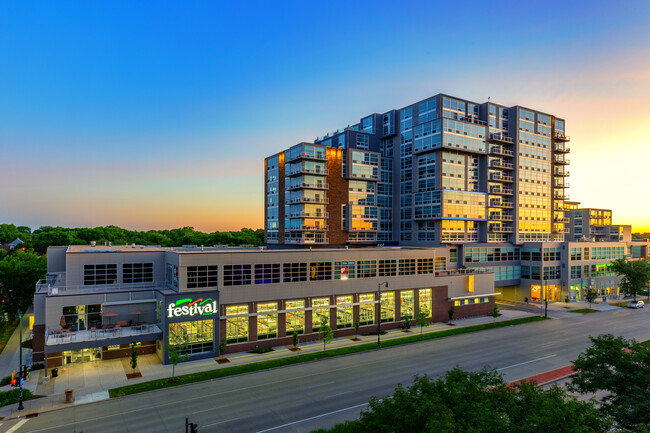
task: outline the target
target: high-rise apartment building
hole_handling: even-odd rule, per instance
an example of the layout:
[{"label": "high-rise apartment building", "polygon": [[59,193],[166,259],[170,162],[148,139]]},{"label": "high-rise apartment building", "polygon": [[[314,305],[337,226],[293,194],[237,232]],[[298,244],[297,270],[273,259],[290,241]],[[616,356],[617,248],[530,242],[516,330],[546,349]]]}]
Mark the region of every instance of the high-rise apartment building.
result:
[{"label": "high-rise apartment building", "polygon": [[631,225],[612,225],[612,210],[608,209],[592,208],[579,208],[579,202],[566,202],[566,215],[568,219],[568,231],[567,240],[576,241],[618,242],[623,241],[627,242],[631,241]]},{"label": "high-rise apartment building", "polygon": [[266,159],[265,218],[268,245],[335,245],[376,243],[423,246],[479,242],[510,243],[563,241],[568,231],[564,208],[569,147],[564,120],[543,112],[519,106],[508,107],[489,102],[479,103],[440,94],[403,108],[364,117],[356,124],[318,138],[312,143],[301,143]]}]

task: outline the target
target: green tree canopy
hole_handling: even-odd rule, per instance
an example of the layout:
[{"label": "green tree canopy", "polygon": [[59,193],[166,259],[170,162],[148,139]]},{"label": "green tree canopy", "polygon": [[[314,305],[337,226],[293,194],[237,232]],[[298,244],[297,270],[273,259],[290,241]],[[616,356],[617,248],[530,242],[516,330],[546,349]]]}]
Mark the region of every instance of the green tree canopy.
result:
[{"label": "green tree canopy", "polygon": [[11,314],[21,311],[24,312],[32,302],[36,283],[39,279],[44,278],[47,270],[47,260],[45,256],[40,256],[31,250],[15,250],[5,256],[0,261],[0,295],[5,302],[5,310]]},{"label": "green tree canopy", "polygon": [[627,296],[632,296],[635,301],[637,294],[645,293],[646,286],[650,278],[650,265],[647,260],[627,260],[624,258],[616,259],[612,264],[612,269],[617,273],[622,276],[620,286]]},{"label": "green tree canopy", "polygon": [[592,402],[581,402],[558,387],[545,390],[532,384],[525,383],[515,387],[508,386],[496,371],[487,369],[477,372],[466,372],[457,367],[438,380],[425,376],[417,376],[412,386],[406,388],[399,384],[393,395],[382,399],[372,398],[368,410],[362,413],[359,420],[337,425],[329,431],[339,433],[385,432],[404,433],[434,432],[439,433],[474,433],[485,432],[506,433],[575,432],[580,433],[609,431],[610,423],[601,417],[599,412]]},{"label": "green tree canopy", "polygon": [[650,349],[634,340],[629,340],[609,334],[605,334],[597,337],[590,337],[593,344],[572,363],[577,371],[572,377],[570,389],[583,393],[595,393],[601,391],[607,391],[600,403],[604,413],[612,416],[621,427],[636,431],[650,424]]}]

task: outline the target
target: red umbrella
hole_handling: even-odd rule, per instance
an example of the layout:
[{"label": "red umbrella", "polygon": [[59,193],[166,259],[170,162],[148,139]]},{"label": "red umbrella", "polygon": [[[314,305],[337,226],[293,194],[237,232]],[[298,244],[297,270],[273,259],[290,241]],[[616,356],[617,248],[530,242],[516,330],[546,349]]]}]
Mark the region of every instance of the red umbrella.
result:
[{"label": "red umbrella", "polygon": [[109,325],[110,323],[110,319],[111,317],[115,317],[119,315],[119,313],[115,312],[107,311],[109,312],[105,312],[101,313],[101,317],[108,317],[109,319]]}]

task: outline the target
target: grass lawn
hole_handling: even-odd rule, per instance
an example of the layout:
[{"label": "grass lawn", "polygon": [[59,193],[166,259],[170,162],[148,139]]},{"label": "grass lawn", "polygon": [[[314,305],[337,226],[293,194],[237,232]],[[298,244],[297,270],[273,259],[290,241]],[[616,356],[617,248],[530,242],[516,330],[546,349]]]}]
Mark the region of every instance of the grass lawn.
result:
[{"label": "grass lawn", "polygon": [[11,321],[3,324],[2,328],[0,330],[0,352],[1,354],[8,341],[15,330],[18,323],[17,319],[16,321]]},{"label": "grass lawn", "polygon": [[[177,376],[178,381],[171,383],[169,378],[161,379],[110,389],[109,394],[111,398],[118,397],[170,387],[188,384],[235,375],[291,365],[371,350],[377,350],[377,343],[373,342],[347,347],[332,349],[323,352],[304,354],[289,357],[206,371]],[[419,334],[382,341],[383,348],[440,338],[455,335],[540,321],[548,319],[538,316],[534,316],[506,321],[489,323],[473,326],[449,329],[442,331],[423,334],[421,340]]]},{"label": "grass lawn", "polygon": [[573,313],[585,314],[596,313],[600,312],[599,310],[595,310],[586,308],[582,309],[569,310],[568,312]]}]

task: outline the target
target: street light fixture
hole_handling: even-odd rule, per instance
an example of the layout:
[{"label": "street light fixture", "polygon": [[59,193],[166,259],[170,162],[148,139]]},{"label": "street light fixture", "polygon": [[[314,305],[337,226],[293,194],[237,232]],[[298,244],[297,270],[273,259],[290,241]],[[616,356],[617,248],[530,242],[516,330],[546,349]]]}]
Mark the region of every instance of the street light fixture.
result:
[{"label": "street light fixture", "polygon": [[381,347],[380,339],[381,331],[381,286],[384,285],[388,288],[388,282],[380,282],[382,283],[378,283],[378,303],[379,309],[378,307],[377,324],[377,348],[380,349]]}]

